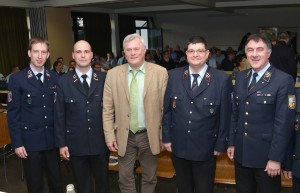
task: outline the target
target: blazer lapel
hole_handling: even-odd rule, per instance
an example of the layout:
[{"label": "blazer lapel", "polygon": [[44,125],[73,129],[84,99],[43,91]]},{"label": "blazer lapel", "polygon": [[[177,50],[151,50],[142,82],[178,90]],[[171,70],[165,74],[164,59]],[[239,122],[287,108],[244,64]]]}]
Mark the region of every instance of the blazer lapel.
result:
[{"label": "blazer lapel", "polygon": [[98,75],[94,72],[92,72],[92,74],[90,86],[88,96],[89,98],[91,95],[95,90],[99,84],[99,79]]},{"label": "blazer lapel", "polygon": [[206,72],[197,90],[196,91],[195,95],[193,96],[195,97],[203,92],[210,84],[212,77],[211,73],[208,71],[210,71],[209,68],[211,67],[208,67]]},{"label": "blazer lapel", "polygon": [[122,85],[123,88],[128,101],[129,103],[129,95],[128,80],[128,64],[123,64],[125,65],[122,65],[121,73],[119,77],[119,81]]},{"label": "blazer lapel", "polygon": [[87,95],[84,88],[82,83],[81,83],[80,79],[76,73],[74,69],[73,75],[72,78],[72,80],[74,85],[82,94]]},{"label": "blazer lapel", "polygon": [[27,78],[30,84],[31,84],[35,87],[41,90],[42,88],[41,84],[40,83],[37,79],[36,77],[30,68],[31,67],[28,67],[27,74]]},{"label": "blazer lapel", "polygon": [[146,75],[145,73],[144,91],[143,96],[145,97],[147,91],[149,86],[151,83],[151,81],[153,77],[153,72],[152,74],[153,69],[151,65],[150,65],[145,62],[145,69]]},{"label": "blazer lapel", "polygon": [[193,93],[191,87],[191,80],[189,72],[189,70],[188,66],[184,68],[183,67],[182,78],[182,82],[184,87],[186,91],[190,97],[191,98],[193,98]]},{"label": "blazer lapel", "polygon": [[271,67],[264,73],[264,74],[260,79],[248,93],[248,96],[254,93],[259,90],[260,90],[264,87],[268,85],[271,80],[272,74],[273,71]]},{"label": "blazer lapel", "polygon": [[248,88],[251,75],[252,69],[250,69],[246,72],[245,77],[243,83],[243,90],[246,91],[244,92],[248,94]]},{"label": "blazer lapel", "polygon": [[50,79],[51,77],[49,71],[46,69],[45,68],[44,74],[43,89],[43,90],[48,87],[49,83],[50,83]]}]

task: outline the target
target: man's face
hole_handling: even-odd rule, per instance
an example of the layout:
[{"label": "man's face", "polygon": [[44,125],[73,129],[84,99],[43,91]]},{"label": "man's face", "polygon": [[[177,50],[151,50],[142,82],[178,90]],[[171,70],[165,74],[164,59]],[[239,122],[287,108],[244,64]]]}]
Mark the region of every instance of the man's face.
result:
[{"label": "man's face", "polygon": [[95,70],[100,71],[101,71],[101,66],[98,64],[97,63],[94,67]]},{"label": "man's face", "polygon": [[270,55],[271,54],[271,50],[268,49],[266,44],[261,40],[260,40],[257,42],[253,41],[255,40],[250,40],[246,46],[246,55],[249,62],[254,71],[257,72],[262,69],[268,64]]},{"label": "man's face", "polygon": [[30,57],[30,61],[34,68],[37,69],[41,69],[44,65],[46,61],[50,54],[48,50],[47,44],[43,43],[35,43],[37,44],[33,44],[31,50],[28,50],[28,56]]},{"label": "man's face", "polygon": [[187,58],[187,60],[190,66],[196,68],[202,68],[206,62],[208,58],[209,54],[209,51],[205,49],[205,45],[202,43],[197,43],[195,44],[189,44],[186,52]]},{"label": "man's face", "polygon": [[93,56],[93,52],[91,51],[91,47],[88,42],[84,41],[79,41],[74,45],[74,49],[72,53],[72,56],[76,63],[79,67],[86,67],[90,66],[91,60]]},{"label": "man's face", "polygon": [[151,55],[150,54],[146,54],[145,59],[145,60],[149,62],[151,59]]},{"label": "man's face", "polygon": [[131,41],[126,43],[124,47],[125,57],[129,65],[140,66],[144,63],[145,58],[145,54],[146,50],[144,46],[141,43],[138,38],[135,38],[135,39]]}]

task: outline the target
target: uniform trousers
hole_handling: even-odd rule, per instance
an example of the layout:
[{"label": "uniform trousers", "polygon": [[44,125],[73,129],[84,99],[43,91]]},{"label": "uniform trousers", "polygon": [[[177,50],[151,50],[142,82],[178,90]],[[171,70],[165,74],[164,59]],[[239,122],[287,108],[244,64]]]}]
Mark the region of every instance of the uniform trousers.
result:
[{"label": "uniform trousers", "polygon": [[214,185],[214,181],[216,165],[216,157],[214,156],[210,159],[206,161],[193,161],[180,158],[172,154],[172,159],[173,163],[176,173],[176,179],[178,191],[178,193],[213,193]]},{"label": "uniform trousers", "polygon": [[108,171],[109,153],[107,153],[109,152],[97,155],[79,156],[72,156],[70,157],[73,174],[75,179],[75,183],[76,191],[80,193],[93,193],[91,192],[100,193],[109,193]]},{"label": "uniform trousers", "polygon": [[22,160],[24,167],[25,177],[27,184],[28,193],[42,193],[44,188],[43,186],[44,178],[44,172],[46,173],[48,182],[49,193],[63,193],[63,189],[60,170],[58,149],[51,149],[53,150],[39,151],[27,151],[27,158]]},{"label": "uniform trousers", "polygon": [[235,160],[235,173],[236,183],[237,193],[256,193],[254,192],[263,193],[280,193],[281,191],[281,176],[279,175],[275,177],[271,178],[273,177],[268,176],[267,172],[264,171],[264,168],[254,168],[244,167],[239,163]]},{"label": "uniform trousers", "polygon": [[137,154],[142,169],[142,173],[141,192],[144,193],[154,193],[157,182],[156,172],[157,166],[157,162],[158,156],[152,154],[149,143],[147,132],[134,134],[130,130],[129,134],[128,139],[125,156],[123,157],[119,157],[119,186],[122,193],[136,193],[134,173],[133,174],[134,169],[134,165],[137,157]]},{"label": "uniform trousers", "polygon": [[300,178],[297,178],[297,177],[293,175],[293,193],[300,193]]}]

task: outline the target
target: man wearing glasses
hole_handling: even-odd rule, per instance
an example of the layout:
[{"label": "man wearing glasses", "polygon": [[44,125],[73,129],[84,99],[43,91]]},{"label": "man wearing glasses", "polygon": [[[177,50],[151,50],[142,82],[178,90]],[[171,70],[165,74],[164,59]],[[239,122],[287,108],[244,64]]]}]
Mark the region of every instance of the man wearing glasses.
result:
[{"label": "man wearing glasses", "polygon": [[178,193],[198,193],[202,192],[209,193],[213,193],[216,162],[216,156],[220,155],[220,152],[225,152],[227,147],[227,140],[231,111],[231,94],[233,89],[230,77],[224,73],[208,66],[206,63],[209,53],[206,40],[203,37],[195,36],[189,39],[186,53],[189,66],[175,69],[170,72],[168,83],[164,99],[164,107],[162,128],[163,144],[166,149],[172,153],[172,157],[177,179]]}]

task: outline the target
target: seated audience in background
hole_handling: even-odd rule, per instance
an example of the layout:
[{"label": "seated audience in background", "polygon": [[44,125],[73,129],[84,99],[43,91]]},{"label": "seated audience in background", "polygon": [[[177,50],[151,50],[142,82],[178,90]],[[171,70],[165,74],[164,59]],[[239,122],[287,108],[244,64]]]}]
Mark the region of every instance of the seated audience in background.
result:
[{"label": "seated audience in background", "polygon": [[235,79],[237,73],[246,69],[246,63],[247,59],[245,55],[238,55],[236,58],[236,67],[234,67],[232,74],[233,79]]},{"label": "seated audience in background", "polygon": [[15,65],[17,66],[12,66],[11,69],[11,73],[6,77],[6,81],[8,84],[10,76],[15,73],[19,72],[20,70],[19,66]]},{"label": "seated audience in background", "polygon": [[220,67],[222,62],[225,58],[225,57],[224,53],[223,55],[220,49],[216,49],[215,53],[211,56],[216,60],[217,65],[218,69]]},{"label": "seated audience in background", "polygon": [[163,57],[162,58],[158,63],[160,65],[164,67],[168,70],[170,70],[176,67],[176,65],[172,59],[171,59],[168,51],[164,51],[163,53]]},{"label": "seated audience in background", "polygon": [[108,52],[106,55],[107,57],[106,58],[106,62],[107,62],[110,69],[116,66],[117,66],[117,61],[114,56],[112,52]]},{"label": "seated audience in background", "polygon": [[181,67],[186,66],[188,65],[187,58],[186,54],[187,48],[184,49],[184,54],[180,59],[178,64],[177,67]]},{"label": "seated audience in background", "polygon": [[0,74],[0,80],[5,80],[5,76],[1,73]]},{"label": "seated audience in background", "polygon": [[121,65],[127,63],[126,58],[124,56],[124,51],[122,51],[122,57],[119,58],[117,62],[117,65]]},{"label": "seated audience in background", "polygon": [[[57,61],[61,62],[63,67],[63,71],[61,72],[67,73],[68,71],[68,65],[67,67],[64,63],[64,61],[63,57],[59,57],[58,56]],[[54,68],[54,67],[53,66],[53,68]]]},{"label": "seated audience in background", "polygon": [[180,62],[180,60],[184,55],[185,57],[185,53],[181,50],[179,45],[176,45],[176,48],[174,52],[176,53],[178,62]]},{"label": "seated audience in background", "polygon": [[233,52],[228,52],[227,55],[227,57],[222,61],[221,66],[220,68],[225,71],[232,71],[236,65],[235,62],[236,64],[235,59],[235,53]]},{"label": "seated audience in background", "polygon": [[208,66],[215,68],[217,68],[217,64],[215,59],[212,57],[212,53],[210,49],[209,52],[209,53],[207,62]]},{"label": "seated audience in background", "polygon": [[177,55],[173,49],[172,47],[168,47],[167,50],[171,59],[174,61],[172,62],[178,63]]},{"label": "seated audience in background", "polygon": [[145,54],[145,60],[146,62],[155,63],[155,60],[152,59],[150,51],[147,51]]},{"label": "seated audience in background", "polygon": [[59,61],[55,61],[53,65],[53,69],[51,69],[59,75],[61,75],[65,73],[64,71],[63,64]]},{"label": "seated audience in background", "polygon": [[154,58],[153,59],[157,62],[155,62],[157,65],[162,58],[162,55],[160,50],[158,49],[156,49],[155,52]]},{"label": "seated audience in background", "polygon": [[294,50],[289,46],[290,38],[287,32],[281,32],[279,36],[278,41],[274,47],[273,45],[272,52],[270,58],[270,63],[277,68],[282,71],[286,73],[291,75],[294,79],[294,81],[296,81],[297,73],[297,67],[296,56]]},{"label": "seated audience in background", "polygon": [[98,63],[93,63],[92,66],[93,69],[99,71],[101,71],[101,65]]},{"label": "seated audience in background", "polygon": [[75,59],[74,61],[73,59],[69,61],[68,71],[73,71],[75,68],[76,64]]}]

